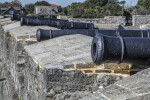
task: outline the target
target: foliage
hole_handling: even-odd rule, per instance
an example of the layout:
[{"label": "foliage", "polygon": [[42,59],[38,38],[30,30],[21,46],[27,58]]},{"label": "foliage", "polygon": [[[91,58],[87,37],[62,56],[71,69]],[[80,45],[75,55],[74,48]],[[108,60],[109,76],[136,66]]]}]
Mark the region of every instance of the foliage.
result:
[{"label": "foliage", "polygon": [[1,8],[7,8],[12,6],[13,7],[22,7],[22,6],[21,2],[3,2],[5,3],[1,4]]},{"label": "foliage", "polygon": [[30,3],[32,4],[26,4],[25,7],[27,14],[30,14],[34,12],[34,4]]},{"label": "foliage", "polygon": [[50,6],[50,4],[48,2],[44,1],[37,1],[35,4],[35,6]]},{"label": "foliage", "polygon": [[121,1],[120,4],[124,5],[126,2],[127,1]]},{"label": "foliage", "polygon": [[148,12],[144,7],[140,6],[135,6],[134,8],[133,6],[133,11],[131,13],[134,15],[146,15]]},{"label": "foliage", "polygon": [[59,12],[63,12],[63,8],[60,6],[57,7],[58,11]]},{"label": "foliage", "polygon": [[84,18],[98,18],[106,16],[113,16],[113,15],[117,16],[122,14],[122,10],[119,2],[117,1],[119,0],[87,0],[83,3],[73,3],[65,8],[63,9],[67,9],[66,13],[64,14],[77,18],[81,17]]},{"label": "foliage", "polygon": [[68,13],[68,11],[66,7],[62,9],[64,10],[63,11],[64,15],[67,15]]},{"label": "foliage", "polygon": [[150,7],[147,5],[150,5],[150,0],[138,0],[138,2],[136,6],[131,7],[127,9],[126,8],[126,12],[132,15],[146,15],[150,13]]},{"label": "foliage", "polygon": [[11,2],[11,6],[14,7],[22,7],[22,6],[21,2]]},{"label": "foliage", "polygon": [[11,3],[9,2],[4,2],[1,6],[1,8],[6,8],[11,6]]},{"label": "foliage", "polygon": [[150,11],[150,0],[138,0],[138,2],[137,7],[141,7],[145,8],[149,13]]},{"label": "foliage", "polygon": [[65,15],[64,10],[61,6],[59,6],[57,7],[58,11],[58,14],[61,15]]}]

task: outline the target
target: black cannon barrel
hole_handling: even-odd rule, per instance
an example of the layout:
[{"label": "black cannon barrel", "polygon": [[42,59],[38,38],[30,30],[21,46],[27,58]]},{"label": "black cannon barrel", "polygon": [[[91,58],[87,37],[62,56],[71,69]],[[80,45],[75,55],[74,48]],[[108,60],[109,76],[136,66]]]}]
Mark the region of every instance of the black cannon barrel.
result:
[{"label": "black cannon barrel", "polygon": [[26,19],[30,18],[31,20],[34,19],[32,20],[37,19],[35,17],[27,16],[22,16],[20,19],[20,23],[21,27],[23,25],[28,25],[28,20]]},{"label": "black cannon barrel", "polygon": [[64,29],[69,22],[68,20],[50,20],[48,26],[56,27],[60,29]]},{"label": "black cannon barrel", "polygon": [[33,17],[21,17],[21,20],[20,24],[23,25],[45,25],[59,28],[60,29],[94,29],[94,24],[93,23],[89,23],[75,22],[69,22],[68,20],[56,19],[45,18]]},{"label": "black cannon barrel", "polygon": [[88,29],[90,30],[84,29],[73,29],[59,30],[52,30],[38,29],[36,33],[37,41],[40,41],[50,39],[57,37],[63,36],[66,35],[78,34],[82,34],[88,36],[94,37],[96,32],[97,34],[98,32],[98,28],[97,30],[95,29]]},{"label": "black cannon barrel", "polygon": [[89,23],[77,22],[69,22],[66,27],[66,29],[94,29],[94,24],[93,23]]},{"label": "black cannon barrel", "polygon": [[35,26],[39,25],[37,26],[41,25],[45,25],[54,27],[61,28],[62,28],[64,24],[65,25],[70,21],[66,20],[56,19],[47,18],[33,17],[22,17],[20,23],[22,25],[35,25]]},{"label": "black cannon barrel", "polygon": [[149,30],[145,30],[133,29],[135,30],[131,29],[133,30],[129,29],[130,30],[122,29],[108,29],[110,30],[105,29],[101,29],[100,28],[99,33],[103,33],[104,35],[115,36],[129,37],[150,37],[150,31]]},{"label": "black cannon barrel", "polygon": [[150,33],[149,34],[149,30],[108,30],[92,29],[74,29],[58,30],[50,30],[38,29],[36,34],[37,38],[38,41],[45,40],[61,36],[68,35],[76,34],[80,34],[93,37],[98,33],[100,33],[111,36],[115,36],[130,37],[149,37]]},{"label": "black cannon barrel", "polygon": [[[37,25],[48,24],[48,22],[46,18],[44,21],[44,18],[40,18],[36,17],[24,16],[26,17],[21,17],[20,24],[23,25]],[[47,22],[46,24],[45,22],[46,22]],[[43,23],[42,24],[42,22],[43,22]]]},{"label": "black cannon barrel", "polygon": [[134,63],[144,65],[149,65],[150,63],[149,58],[150,60],[150,40],[149,38],[133,37],[129,37],[113,36],[109,36],[98,33],[93,39],[91,49],[91,55],[94,63],[98,65],[105,63],[111,62],[118,63],[123,63],[121,62],[130,63]]},{"label": "black cannon barrel", "polygon": [[11,20],[20,20],[22,18],[20,17],[24,17],[22,15],[18,14],[12,14],[11,16]]}]

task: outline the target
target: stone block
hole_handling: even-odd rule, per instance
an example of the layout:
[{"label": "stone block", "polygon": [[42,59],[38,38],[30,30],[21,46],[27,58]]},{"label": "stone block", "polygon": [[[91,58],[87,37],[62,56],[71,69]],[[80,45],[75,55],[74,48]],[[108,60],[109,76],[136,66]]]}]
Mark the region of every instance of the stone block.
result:
[{"label": "stone block", "polygon": [[4,31],[6,32],[10,30],[11,29],[12,29],[16,28],[20,26],[20,22],[16,22],[8,25],[3,26]]},{"label": "stone block", "polygon": [[136,96],[137,95],[132,92],[126,89],[116,85],[111,85],[103,89],[103,91],[101,93],[106,97],[111,100],[125,100],[132,97]]},{"label": "stone block", "polygon": [[136,96],[132,98],[126,99],[129,100],[149,100],[150,98],[150,94],[145,94],[147,95]]}]

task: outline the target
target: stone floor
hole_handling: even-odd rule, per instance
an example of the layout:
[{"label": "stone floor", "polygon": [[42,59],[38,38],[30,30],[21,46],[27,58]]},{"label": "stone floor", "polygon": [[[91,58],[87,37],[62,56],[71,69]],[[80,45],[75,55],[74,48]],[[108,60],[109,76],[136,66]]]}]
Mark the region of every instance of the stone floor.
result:
[{"label": "stone floor", "polygon": [[25,48],[28,52],[34,59],[35,61],[40,63],[40,67],[43,68],[43,67],[45,68],[49,67],[48,68],[56,69],[54,68],[63,69],[76,69],[76,67],[81,66],[85,64],[89,65],[92,64],[92,60],[90,56],[90,47],[92,40],[92,38],[87,36],[79,35],[71,35],[73,36],[68,36],[60,37],[45,41],[41,42],[31,45],[25,47]]}]

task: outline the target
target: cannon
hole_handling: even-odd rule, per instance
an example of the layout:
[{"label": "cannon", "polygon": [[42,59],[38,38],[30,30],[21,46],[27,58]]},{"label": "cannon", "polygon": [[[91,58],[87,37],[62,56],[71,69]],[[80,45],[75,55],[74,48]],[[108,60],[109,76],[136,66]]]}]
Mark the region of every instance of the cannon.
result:
[{"label": "cannon", "polygon": [[56,27],[60,29],[64,29],[69,22],[68,20],[58,20],[54,19],[56,20],[50,20],[49,24],[47,25],[49,26]]},{"label": "cannon", "polygon": [[[25,17],[21,17],[20,24],[21,25],[38,25],[47,24],[49,22],[45,23],[46,21],[46,18],[44,21],[44,18],[33,17],[27,16],[23,16]],[[43,23],[42,24],[42,22],[43,22]]]},{"label": "cannon", "polygon": [[36,33],[37,42],[38,41],[40,41],[50,39],[57,37],[63,36],[66,35],[78,34],[82,34],[88,36],[94,37],[96,32],[97,33],[99,32],[95,30],[97,29],[88,29],[90,30],[84,29],[73,29],[59,30],[50,30],[38,29]]},{"label": "cannon", "polygon": [[47,18],[33,17],[22,17],[20,21],[20,24],[23,25],[35,25],[35,26],[39,25],[37,26],[41,25],[45,25],[54,27],[61,28],[62,28],[64,24],[65,25],[70,21],[66,20],[56,19]]},{"label": "cannon", "polygon": [[45,25],[59,28],[60,29],[94,29],[94,24],[93,23],[89,23],[75,22],[69,22],[68,20],[56,19],[45,18],[33,17],[28,17],[24,16],[26,17],[21,17],[21,19],[20,24],[23,25]]},{"label": "cannon", "polygon": [[93,23],[89,23],[77,22],[70,22],[66,25],[67,26],[63,28],[70,29],[94,29],[94,24]]},{"label": "cannon", "polygon": [[12,14],[11,17],[12,22],[14,20],[18,20],[18,21],[22,18],[20,17],[24,17],[22,15],[18,14]]},{"label": "cannon", "polygon": [[132,29],[125,30],[127,29],[108,29],[110,30],[105,29],[101,29],[100,28],[99,33],[103,33],[104,35],[115,36],[129,37],[150,37],[150,31],[148,30],[144,30],[134,29],[130,30]]},{"label": "cannon", "polygon": [[128,37],[114,36],[110,36],[104,35],[100,33],[98,34],[96,34],[96,35],[93,39],[91,47],[91,54],[93,62],[98,65],[105,63],[123,63],[121,62],[128,63],[134,63],[142,65],[150,65],[150,60],[149,62],[150,56],[150,40],[149,38],[133,37]]},{"label": "cannon", "polygon": [[115,36],[130,37],[144,37],[142,38],[146,37],[149,38],[150,34],[149,30],[126,30],[122,29],[118,30],[108,30],[92,29],[73,29],[57,30],[50,30],[38,29],[36,33],[36,36],[38,41],[45,40],[61,36],[68,35],[76,34],[80,34],[93,37],[98,33],[100,33],[111,36]]}]

